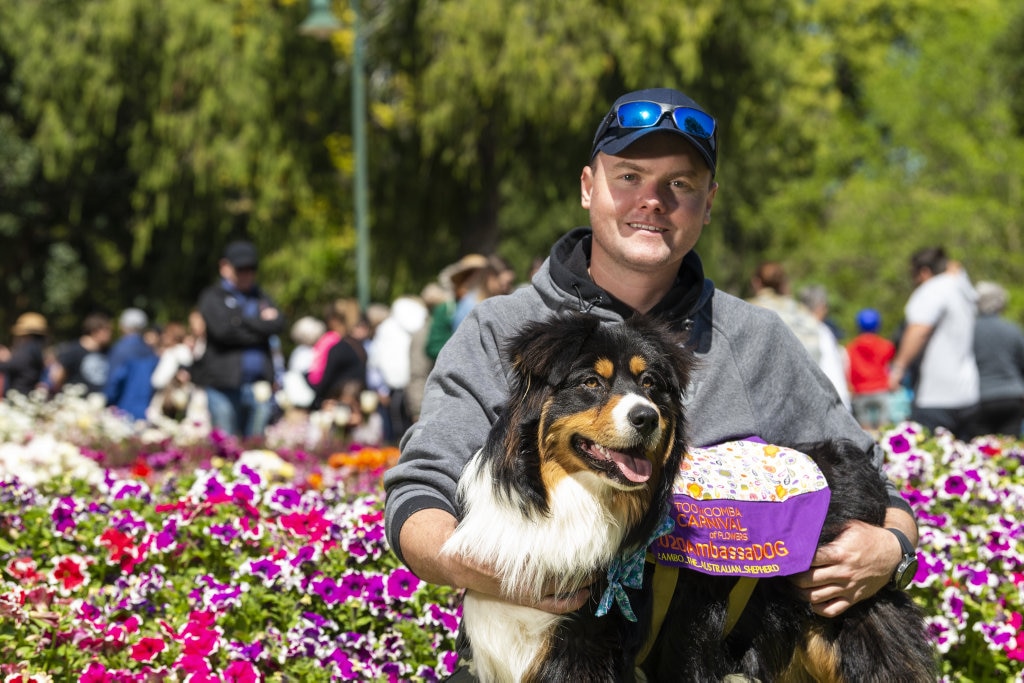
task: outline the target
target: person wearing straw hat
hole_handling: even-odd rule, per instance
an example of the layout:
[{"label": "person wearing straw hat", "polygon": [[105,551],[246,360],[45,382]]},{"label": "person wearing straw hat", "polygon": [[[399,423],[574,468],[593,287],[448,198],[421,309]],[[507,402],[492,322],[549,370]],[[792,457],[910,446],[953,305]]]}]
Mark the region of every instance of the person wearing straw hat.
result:
[{"label": "person wearing straw hat", "polygon": [[13,341],[10,349],[0,346],[0,371],[4,376],[3,389],[4,397],[14,391],[26,396],[40,385],[45,367],[45,349],[48,326],[44,316],[35,312],[27,312],[18,317],[11,330]]}]

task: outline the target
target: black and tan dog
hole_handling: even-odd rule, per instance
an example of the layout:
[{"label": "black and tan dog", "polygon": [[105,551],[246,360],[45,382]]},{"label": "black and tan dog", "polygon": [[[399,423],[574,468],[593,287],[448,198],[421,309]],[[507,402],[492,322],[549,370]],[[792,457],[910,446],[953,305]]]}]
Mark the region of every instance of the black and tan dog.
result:
[{"label": "black and tan dog", "polygon": [[[481,451],[472,460],[460,481],[461,522],[443,552],[459,554],[496,567],[507,594],[540,598],[556,584],[556,593],[569,593],[604,575],[612,564],[639,551],[639,571],[643,569],[643,551],[666,514],[673,476],[684,452],[684,424],[679,402],[692,362],[678,340],[652,321],[638,320],[615,326],[603,325],[594,316],[576,315],[529,325],[506,348],[516,370],[510,398]],[[462,629],[472,648],[471,668],[480,681],[615,681],[632,675],[634,657],[646,633],[644,615],[649,613],[638,593],[620,584],[639,620],[631,621],[618,603],[599,618],[593,604],[564,617],[469,592],[465,596]],[[607,581],[593,588],[600,597]]]},{"label": "black and tan dog", "polygon": [[[483,449],[469,463],[459,483],[460,525],[443,550],[496,568],[506,594],[539,599],[547,592],[570,593],[594,580],[591,603],[570,615],[559,616],[470,591],[465,595],[462,634],[472,652],[463,652],[476,678],[487,683],[529,681],[719,681],[729,674],[745,674],[750,680],[907,681],[935,680],[921,616],[902,592],[887,589],[836,619],[816,619],[785,578],[760,579],[739,622],[725,633],[729,594],[735,580],[680,569],[662,626],[648,643],[653,611],[650,563],[643,577],[643,555],[652,538],[663,532],[669,510],[673,480],[686,451],[682,398],[694,361],[677,336],[657,322],[639,317],[618,325],[601,324],[594,316],[574,314],[528,325],[505,349],[515,369],[511,394]],[[830,444],[809,449],[834,490],[822,539],[826,543],[852,517],[881,524],[887,500],[881,480],[862,453],[844,452],[845,446]]]}]

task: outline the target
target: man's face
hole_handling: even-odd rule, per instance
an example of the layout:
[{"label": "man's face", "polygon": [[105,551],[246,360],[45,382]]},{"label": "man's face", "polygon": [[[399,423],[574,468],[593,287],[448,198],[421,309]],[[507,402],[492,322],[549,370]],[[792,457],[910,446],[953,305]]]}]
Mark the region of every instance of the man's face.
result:
[{"label": "man's face", "polygon": [[708,222],[717,184],[712,182],[710,170],[695,149],[681,137],[670,133],[646,135],[615,157],[600,152],[593,165],[584,168],[581,178],[582,206],[589,210],[593,232],[592,265],[595,259],[607,267],[654,274],[662,270],[676,272],[683,257],[695,246],[704,226]]},{"label": "man's face", "polygon": [[222,277],[233,285],[241,292],[249,292],[256,285],[257,268],[241,267],[236,267],[224,258],[220,263],[220,273]]}]

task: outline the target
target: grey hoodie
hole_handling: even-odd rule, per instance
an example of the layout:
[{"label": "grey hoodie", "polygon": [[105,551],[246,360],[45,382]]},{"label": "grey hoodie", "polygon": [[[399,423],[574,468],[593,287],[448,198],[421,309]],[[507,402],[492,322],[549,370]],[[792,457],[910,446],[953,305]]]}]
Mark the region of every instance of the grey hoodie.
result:
[{"label": "grey hoodie", "polygon": [[[780,445],[792,445],[831,438],[846,438],[858,444],[881,471],[883,452],[843,406],[830,382],[776,313],[752,305],[717,289],[705,276],[698,255],[691,251],[683,261],[675,286],[650,313],[664,317],[680,330],[688,330],[699,361],[685,400],[690,446],[699,447],[752,436]],[[562,311],[586,311],[612,323],[632,314],[629,308],[598,287],[587,274],[592,231],[578,227],[558,241],[528,287],[480,302],[444,347],[427,382],[420,421],[403,437],[400,462],[386,473],[386,531],[389,542],[400,558],[399,533],[406,520],[420,509],[439,508],[456,515],[455,498],[458,479],[466,463],[483,444],[509,389],[510,368],[499,349],[527,321],[543,319]],[[910,512],[910,507],[887,480],[892,505]]]}]

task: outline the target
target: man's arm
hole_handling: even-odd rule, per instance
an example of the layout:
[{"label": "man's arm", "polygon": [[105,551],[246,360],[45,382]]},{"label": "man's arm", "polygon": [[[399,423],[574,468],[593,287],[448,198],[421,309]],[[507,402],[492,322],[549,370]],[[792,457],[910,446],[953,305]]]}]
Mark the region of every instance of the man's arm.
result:
[{"label": "man's arm", "polygon": [[815,555],[810,569],[793,577],[793,582],[815,613],[827,617],[837,617],[854,604],[875,594],[888,584],[902,556],[902,550],[896,537],[887,528],[894,528],[903,532],[915,546],[918,540],[917,526],[913,518],[906,510],[894,507],[887,510],[884,528],[854,520],[832,543],[820,547]]},{"label": "man's arm", "polygon": [[889,378],[889,385],[891,391],[899,387],[907,368],[923,351],[934,327],[921,323],[911,323],[905,328],[897,351],[892,363]]}]

